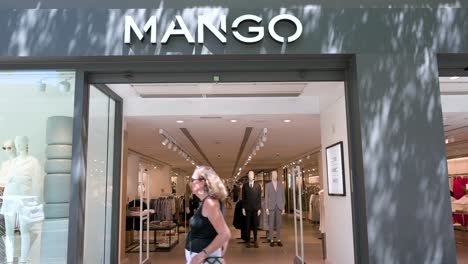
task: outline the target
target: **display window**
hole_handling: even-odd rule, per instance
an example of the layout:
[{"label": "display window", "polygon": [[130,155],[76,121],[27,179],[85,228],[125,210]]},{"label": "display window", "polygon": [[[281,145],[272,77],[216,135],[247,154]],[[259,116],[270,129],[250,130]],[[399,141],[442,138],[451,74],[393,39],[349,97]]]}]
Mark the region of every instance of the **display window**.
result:
[{"label": "display window", "polygon": [[70,71],[0,71],[0,139],[2,146],[0,157],[0,237],[0,263],[66,263],[68,235],[68,226],[70,191],[70,177],[71,173],[75,74]]}]

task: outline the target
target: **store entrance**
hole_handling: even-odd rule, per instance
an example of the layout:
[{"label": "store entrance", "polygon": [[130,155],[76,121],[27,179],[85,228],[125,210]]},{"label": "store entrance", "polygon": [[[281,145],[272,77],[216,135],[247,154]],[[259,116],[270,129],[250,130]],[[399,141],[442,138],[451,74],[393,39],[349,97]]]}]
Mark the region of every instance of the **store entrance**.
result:
[{"label": "store entrance", "polygon": [[[120,259],[122,263],[138,263],[147,256],[152,263],[180,263],[184,261],[185,240],[188,229],[187,224],[197,207],[188,181],[196,165],[207,165],[213,167],[229,190],[230,196],[224,203],[226,221],[231,230],[232,236],[226,258],[228,262],[284,263],[298,259],[308,263],[321,262],[329,254],[334,255],[334,247],[326,244],[342,244],[353,257],[352,216],[351,211],[345,97],[343,82],[248,82],[242,83],[134,83],[101,85],[123,99],[123,126],[120,221],[119,240]],[[245,220],[239,200],[242,198],[242,189],[248,181],[251,174],[261,188],[262,204],[258,221],[257,244],[246,245]],[[284,204],[275,220],[265,201],[269,184],[277,177],[277,181],[283,188]],[[273,241],[269,240],[270,221],[277,223],[280,219],[282,224],[273,227]],[[339,228],[326,228],[327,215]],[[335,161],[336,167],[330,168],[326,153]],[[327,179],[333,178],[334,187],[327,188]],[[151,179],[151,186],[145,186],[146,179]],[[328,168],[330,177],[326,177]],[[335,200],[335,195],[342,196]]]}]

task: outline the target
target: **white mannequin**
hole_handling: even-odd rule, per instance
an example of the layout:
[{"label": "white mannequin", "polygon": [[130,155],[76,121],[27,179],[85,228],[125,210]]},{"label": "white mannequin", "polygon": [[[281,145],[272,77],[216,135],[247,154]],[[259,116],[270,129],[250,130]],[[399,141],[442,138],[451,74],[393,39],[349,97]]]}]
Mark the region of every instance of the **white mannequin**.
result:
[{"label": "white mannequin", "polygon": [[0,170],[0,187],[4,187],[8,181],[7,175],[9,167],[11,166],[12,161],[17,155],[16,148],[13,140],[8,140],[4,142],[3,147],[4,151],[5,151],[8,157],[8,160],[4,161],[1,165]]},{"label": "white mannequin", "polygon": [[18,263],[27,263],[29,257],[30,241],[30,232],[31,224],[21,216],[23,207],[22,199],[34,197],[42,203],[42,171],[39,163],[37,159],[29,155],[28,150],[28,138],[24,136],[17,136],[15,139],[15,146],[18,152],[18,157],[14,158],[7,173],[8,181],[5,188],[3,205],[0,213],[5,215],[5,223],[6,233],[5,246],[7,261],[9,263],[13,263],[15,248],[14,230],[17,216],[19,220],[21,236],[21,255]]},{"label": "white mannequin", "polygon": [[[255,175],[253,171],[249,171],[248,173],[249,185],[253,185],[254,183],[254,177]],[[245,209],[242,209],[242,212],[244,216],[246,216],[246,212]],[[261,210],[258,210],[258,216],[260,216],[261,212]]]},{"label": "white mannequin", "polygon": [[[277,175],[277,171],[273,171],[272,174],[272,181],[271,181],[273,185],[275,190],[277,189],[278,181],[277,182],[278,177]],[[266,214],[269,215],[269,210],[270,209],[266,208]],[[285,213],[285,209],[282,210],[282,215],[286,214]]]}]

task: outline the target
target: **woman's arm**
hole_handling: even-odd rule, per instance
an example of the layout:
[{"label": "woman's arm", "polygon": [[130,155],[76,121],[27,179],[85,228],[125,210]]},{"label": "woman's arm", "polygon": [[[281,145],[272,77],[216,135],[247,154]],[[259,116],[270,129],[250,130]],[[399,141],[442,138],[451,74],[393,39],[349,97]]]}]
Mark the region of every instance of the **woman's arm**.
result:
[{"label": "woman's arm", "polygon": [[214,199],[209,198],[205,200],[204,205],[202,209],[202,215],[208,218],[210,222],[216,230],[217,234],[215,238],[204,250],[207,255],[203,252],[201,252],[193,258],[191,263],[201,263],[207,256],[211,254],[219,248],[223,247],[222,251],[224,256],[227,249],[228,244],[231,237],[231,233],[229,228],[226,223],[223,215],[220,209],[220,203]]}]

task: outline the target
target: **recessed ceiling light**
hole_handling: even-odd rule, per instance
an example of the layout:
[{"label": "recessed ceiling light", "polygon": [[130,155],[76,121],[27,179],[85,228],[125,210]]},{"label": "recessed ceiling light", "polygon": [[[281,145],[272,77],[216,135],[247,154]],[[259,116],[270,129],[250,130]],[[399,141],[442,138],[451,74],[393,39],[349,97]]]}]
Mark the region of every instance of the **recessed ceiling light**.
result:
[{"label": "recessed ceiling light", "polygon": [[231,123],[235,123],[239,120],[234,119],[231,119],[230,121]]},{"label": "recessed ceiling light", "polygon": [[175,122],[180,123],[184,123],[184,121],[182,120],[178,120]]},{"label": "recessed ceiling light", "polygon": [[452,80],[456,80],[460,78],[459,76],[453,76],[448,79]]},{"label": "recessed ceiling light", "polygon": [[284,120],[283,121],[283,122],[288,123],[290,123],[292,121],[288,119]]}]

